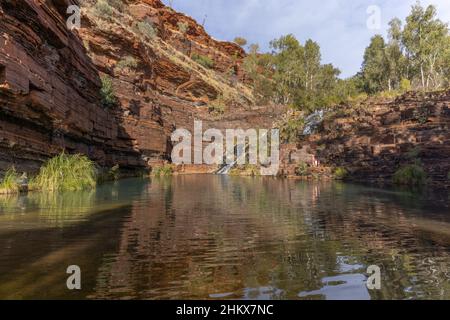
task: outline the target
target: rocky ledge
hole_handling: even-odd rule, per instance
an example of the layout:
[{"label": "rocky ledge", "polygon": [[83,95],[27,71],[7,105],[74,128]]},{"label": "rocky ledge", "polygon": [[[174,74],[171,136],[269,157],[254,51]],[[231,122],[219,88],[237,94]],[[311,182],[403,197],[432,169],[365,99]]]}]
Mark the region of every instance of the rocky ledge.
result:
[{"label": "rocky ledge", "polygon": [[431,183],[449,186],[450,160],[450,90],[441,92],[429,93],[408,93],[393,100],[369,99],[357,107],[341,106],[330,112],[319,129],[315,134],[305,137],[301,137],[297,144],[291,144],[283,146],[283,174],[297,177],[299,165],[305,163],[313,168],[313,172],[327,176],[331,175],[334,168],[341,167],[347,170],[349,179],[366,182],[389,182],[398,169],[412,163],[421,163]]}]

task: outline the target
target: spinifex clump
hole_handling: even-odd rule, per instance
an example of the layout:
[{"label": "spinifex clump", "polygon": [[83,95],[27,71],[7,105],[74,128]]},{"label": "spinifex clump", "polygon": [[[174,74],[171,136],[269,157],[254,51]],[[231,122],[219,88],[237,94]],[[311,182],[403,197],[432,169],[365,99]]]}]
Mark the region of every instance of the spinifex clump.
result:
[{"label": "spinifex clump", "polygon": [[20,190],[18,182],[18,176],[16,171],[15,168],[11,168],[5,172],[4,178],[0,180],[0,194],[11,194],[18,193]]},{"label": "spinifex clump", "polygon": [[38,175],[33,182],[33,188],[56,191],[57,190],[80,190],[95,187],[97,174],[94,162],[87,157],[79,154],[71,155],[63,153],[49,160],[40,170]]}]

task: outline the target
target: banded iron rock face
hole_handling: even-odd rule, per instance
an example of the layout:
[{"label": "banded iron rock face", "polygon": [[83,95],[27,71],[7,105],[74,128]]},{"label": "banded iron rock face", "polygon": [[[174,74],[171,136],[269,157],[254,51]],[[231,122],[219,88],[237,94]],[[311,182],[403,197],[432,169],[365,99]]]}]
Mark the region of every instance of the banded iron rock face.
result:
[{"label": "banded iron rock face", "polygon": [[[147,45],[134,33],[132,23],[106,25],[87,11],[83,11],[81,29],[70,31],[66,28],[67,6],[78,2],[66,0],[41,1],[35,0],[6,1],[0,0],[0,171],[13,165],[20,171],[36,171],[42,162],[63,150],[85,154],[103,166],[119,164],[122,168],[139,169],[169,160],[171,148],[170,135],[177,127],[192,129],[194,119],[209,121],[218,120],[209,113],[207,103],[219,97],[221,88],[235,90],[237,96],[247,88],[243,85],[238,88],[225,75],[228,70],[234,69],[237,83],[245,79],[240,65],[246,53],[236,44],[213,40],[194,20],[165,6],[159,1],[128,1],[127,14],[131,21],[151,22],[157,33],[158,45]],[[274,117],[265,117],[271,110],[256,114],[248,112],[248,99],[242,94],[242,102],[235,104],[231,119],[215,122],[220,128],[235,127],[269,127]],[[117,106],[106,108],[101,104],[101,78],[106,76],[112,80]],[[213,70],[194,70],[185,64],[193,53],[210,57],[214,62]],[[133,67],[117,68],[125,57],[131,57],[134,62]],[[174,50],[182,53],[179,60],[171,59],[167,51]],[[181,23],[186,26],[184,32],[179,31]],[[208,81],[210,76],[214,78],[212,84]]]},{"label": "banded iron rock face", "polygon": [[392,101],[368,100],[358,109],[350,110],[351,114],[336,115],[326,118],[322,129],[316,134],[304,138],[296,145],[287,145],[283,147],[282,167],[286,174],[293,174],[298,163],[311,161],[311,158],[317,159],[323,167],[346,167],[353,179],[368,182],[381,182],[390,181],[397,169],[405,165],[420,161],[431,181],[440,185],[449,185],[448,176],[450,169],[450,91],[424,94],[408,93]]}]

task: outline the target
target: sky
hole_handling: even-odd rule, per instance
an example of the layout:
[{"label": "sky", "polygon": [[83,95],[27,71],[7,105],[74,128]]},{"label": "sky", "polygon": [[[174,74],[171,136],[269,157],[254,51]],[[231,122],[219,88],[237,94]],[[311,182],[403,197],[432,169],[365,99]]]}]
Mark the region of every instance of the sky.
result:
[{"label": "sky", "polygon": [[[372,36],[379,34],[386,36],[389,21],[396,16],[404,21],[416,0],[162,0],[166,5],[171,4],[174,9],[194,18],[201,24],[205,21],[204,25],[207,32],[216,39],[232,41],[237,35],[246,38],[249,43],[258,43],[263,51],[268,51],[270,41],[283,35],[293,33],[303,44],[308,38],[318,42],[321,47],[323,63],[331,63],[342,71],[342,79],[356,74],[360,69],[365,49],[368,45]],[[450,22],[450,0],[421,0],[422,5],[434,4],[438,10],[438,17],[445,22]]]}]

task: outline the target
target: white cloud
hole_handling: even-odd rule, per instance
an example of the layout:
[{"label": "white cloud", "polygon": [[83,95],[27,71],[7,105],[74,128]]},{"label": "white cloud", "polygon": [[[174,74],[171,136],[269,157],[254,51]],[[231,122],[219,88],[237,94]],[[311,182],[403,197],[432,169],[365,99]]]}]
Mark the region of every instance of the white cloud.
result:
[{"label": "white cloud", "polygon": [[[366,23],[368,16],[366,11],[369,6],[376,5],[381,8],[382,28],[379,32],[385,34],[388,22],[394,17],[405,18],[416,0],[403,0],[399,1],[385,0],[323,0],[319,1],[301,0],[171,0],[175,9],[191,16],[201,23],[207,14],[205,29],[217,39],[231,40],[236,36],[243,36],[251,43],[259,43],[262,48],[268,49],[268,41],[292,32],[303,43],[308,37],[318,42],[322,48],[323,62],[331,63],[340,68],[344,76],[350,76],[359,71],[364,50],[375,33],[367,28]],[[440,19],[446,22],[450,21],[450,0],[422,0],[423,5],[433,4],[437,6]]]}]

